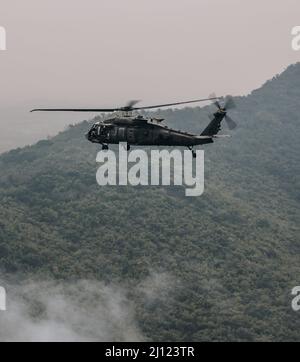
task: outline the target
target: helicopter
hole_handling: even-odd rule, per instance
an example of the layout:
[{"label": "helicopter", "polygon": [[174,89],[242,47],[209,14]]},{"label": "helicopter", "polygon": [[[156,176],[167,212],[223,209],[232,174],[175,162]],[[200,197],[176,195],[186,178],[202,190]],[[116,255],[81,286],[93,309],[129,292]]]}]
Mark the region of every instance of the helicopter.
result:
[{"label": "helicopter", "polygon": [[[227,114],[228,110],[236,107],[232,96],[223,97],[217,97],[213,94],[209,98],[173,103],[150,106],[136,107],[137,100],[130,101],[125,107],[113,108],[89,109],[35,109],[30,112],[79,112],[108,113],[119,112],[104,120],[95,123],[85,136],[87,140],[93,143],[101,144],[103,150],[108,150],[110,144],[118,144],[122,142],[127,142],[127,152],[133,146],[184,146],[191,150],[194,158],[196,158],[195,146],[209,144],[213,143],[216,138],[227,137],[230,136],[218,136],[221,126],[222,121],[225,120],[230,130],[233,130],[237,125],[233,119]],[[154,109],[196,103],[206,101],[213,101],[218,110],[210,117],[211,121],[201,134],[198,135],[173,129],[165,125],[163,118],[149,118],[139,114],[133,115],[135,111]],[[221,100],[225,100],[224,105],[221,104]]]}]

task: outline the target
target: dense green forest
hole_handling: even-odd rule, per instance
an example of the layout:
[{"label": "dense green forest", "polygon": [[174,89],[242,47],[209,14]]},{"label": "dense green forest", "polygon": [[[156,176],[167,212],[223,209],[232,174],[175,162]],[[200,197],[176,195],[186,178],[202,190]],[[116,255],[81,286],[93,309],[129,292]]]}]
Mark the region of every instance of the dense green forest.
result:
[{"label": "dense green forest", "polygon": [[[238,129],[232,132],[232,138],[221,140],[205,147],[206,187],[204,195],[198,198],[186,198],[181,187],[99,187],[95,179],[97,146],[87,142],[84,136],[91,123],[87,121],[69,128],[55,137],[24,148],[11,151],[0,156],[0,266],[3,280],[55,280],[59,281],[96,280],[109,284],[126,286],[128,299],[134,304],[136,321],[144,339],[176,341],[300,341],[300,317],[291,310],[291,289],[300,283],[300,242],[299,238],[300,164],[300,64],[295,64],[248,96],[236,98],[237,108],[231,115],[239,124]],[[199,133],[206,125],[211,107],[160,111],[156,113],[165,118],[170,126]],[[161,291],[146,301],[140,289],[134,286],[143,284],[152,274],[165,275],[169,281],[164,284]],[[224,134],[228,132],[224,124]]]}]

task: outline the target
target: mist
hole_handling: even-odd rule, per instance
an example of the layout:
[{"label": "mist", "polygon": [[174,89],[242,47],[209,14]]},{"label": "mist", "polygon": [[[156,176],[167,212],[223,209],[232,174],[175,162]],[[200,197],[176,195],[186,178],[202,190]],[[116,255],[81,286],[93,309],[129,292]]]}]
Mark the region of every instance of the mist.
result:
[{"label": "mist", "polygon": [[169,300],[176,292],[179,282],[167,273],[150,270],[148,277],[138,283],[130,282],[123,285],[115,283],[106,284],[100,281],[84,280],[72,283],[51,281],[28,281],[18,285],[2,282],[6,289],[7,295],[7,312],[0,312],[0,341],[41,342],[91,342],[95,341],[106,342],[138,342],[147,340],[140,329],[138,323],[137,309],[153,305],[163,305],[168,306]]},{"label": "mist", "polygon": [[42,342],[47,341],[51,342],[60,341],[64,342],[107,341],[140,341],[144,339],[137,325],[135,318],[134,303],[128,299],[126,292],[122,287],[112,285],[108,286],[96,281],[80,281],[72,284],[49,282],[33,282],[20,286],[7,286],[7,311],[0,314],[0,341]]}]

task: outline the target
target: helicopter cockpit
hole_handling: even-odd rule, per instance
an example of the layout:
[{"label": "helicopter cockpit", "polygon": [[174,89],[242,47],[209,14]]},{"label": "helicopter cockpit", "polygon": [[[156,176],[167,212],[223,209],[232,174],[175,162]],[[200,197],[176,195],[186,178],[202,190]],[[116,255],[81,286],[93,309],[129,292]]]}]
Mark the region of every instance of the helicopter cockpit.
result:
[{"label": "helicopter cockpit", "polygon": [[105,139],[108,135],[109,131],[109,127],[100,123],[101,122],[98,122],[94,124],[86,136],[91,141],[101,138]]}]

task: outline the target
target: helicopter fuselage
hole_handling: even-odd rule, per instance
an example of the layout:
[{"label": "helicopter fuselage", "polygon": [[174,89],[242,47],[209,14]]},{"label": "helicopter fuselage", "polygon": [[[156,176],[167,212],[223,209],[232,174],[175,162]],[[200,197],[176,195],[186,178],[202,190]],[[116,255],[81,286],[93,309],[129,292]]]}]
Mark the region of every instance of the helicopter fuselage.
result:
[{"label": "helicopter fuselage", "polygon": [[90,142],[104,145],[109,144],[118,144],[121,142],[127,142],[128,145],[145,146],[180,146],[191,147],[204,144],[213,143],[212,137],[202,136],[192,134],[185,132],[172,129],[163,124],[162,123],[163,119],[149,119],[139,116],[137,117],[117,117],[105,120],[105,121],[95,123],[91,129],[87,134],[86,137]]}]

